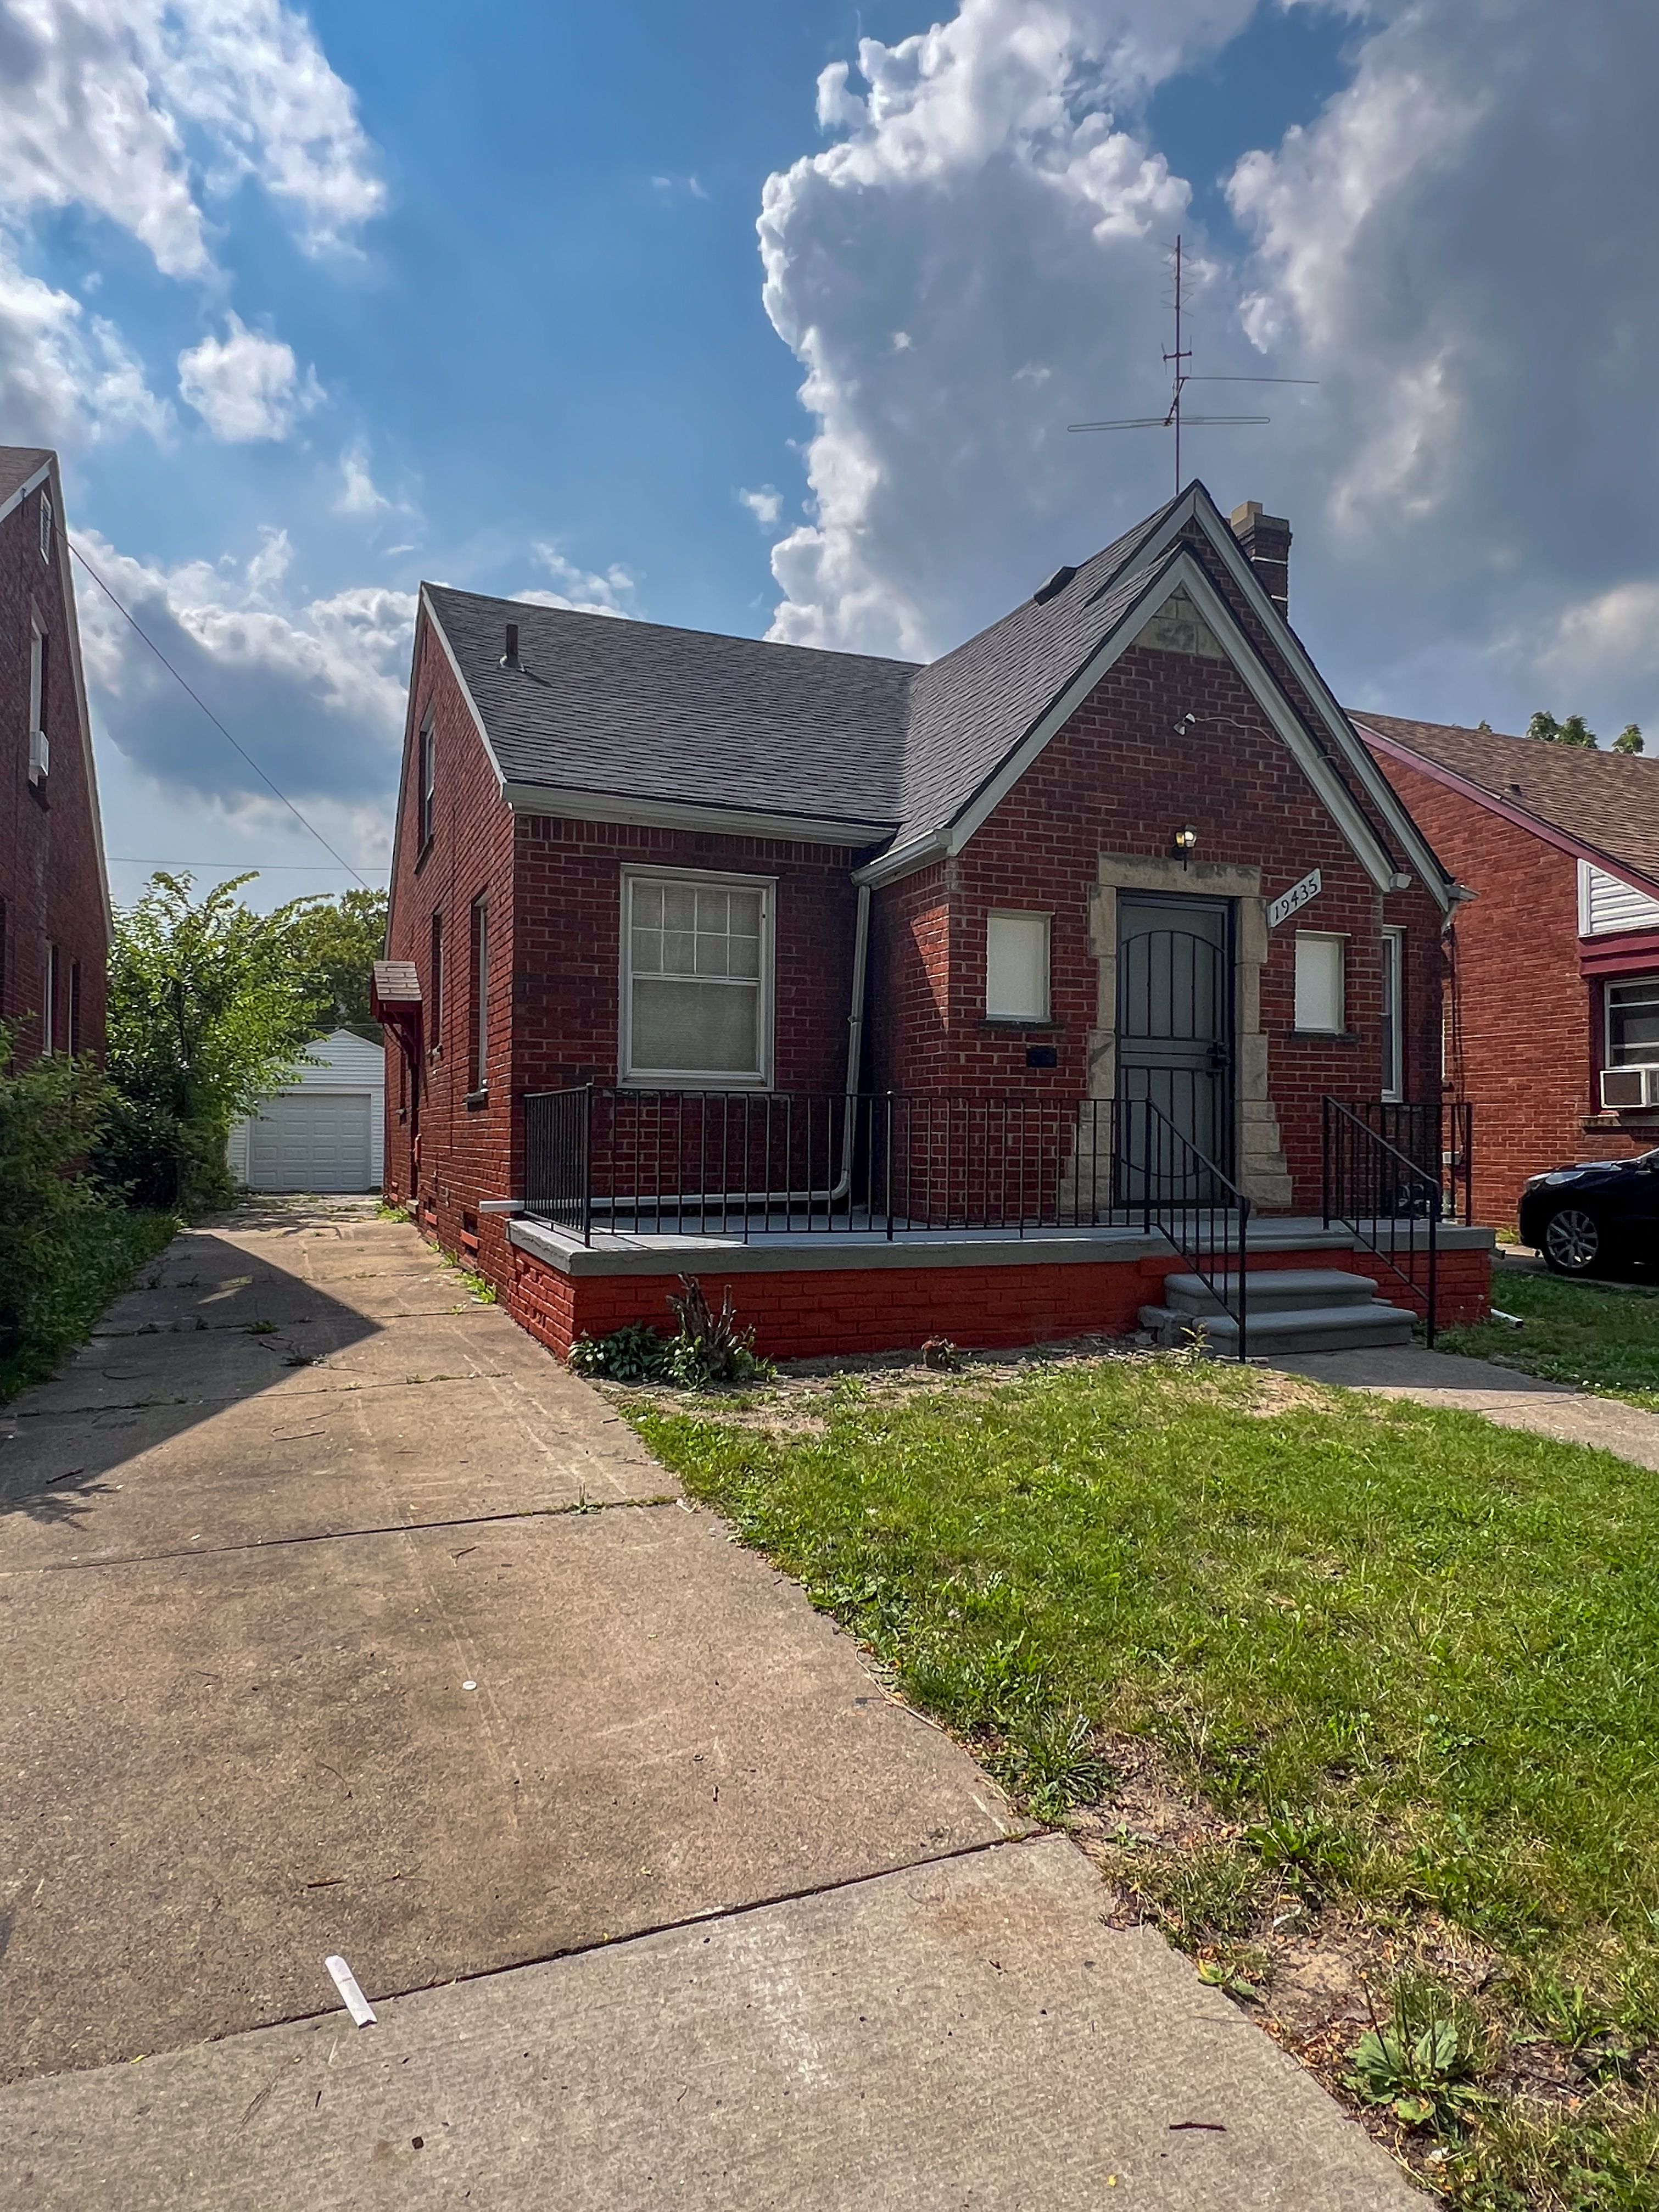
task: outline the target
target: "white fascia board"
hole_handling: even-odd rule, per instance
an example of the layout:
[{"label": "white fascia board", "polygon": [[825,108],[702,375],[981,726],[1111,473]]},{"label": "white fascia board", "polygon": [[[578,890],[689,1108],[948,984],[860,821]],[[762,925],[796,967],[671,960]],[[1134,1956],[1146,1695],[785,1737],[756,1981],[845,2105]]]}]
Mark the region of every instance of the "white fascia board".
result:
[{"label": "white fascia board", "polygon": [[[0,523],[10,515],[29,495],[52,477],[53,460],[49,457],[34,473],[18,487],[0,507]],[[61,501],[57,510],[61,523]]]},{"label": "white fascia board", "polygon": [[419,601],[445,653],[458,687],[503,795],[507,787],[506,777],[488,733],[482,714],[462,672],[459,663],[438,615],[429,599],[426,585],[422,584]]},{"label": "white fascia board", "polygon": [[44,482],[50,482],[54,513],[54,551],[66,614],[70,651],[88,804],[98,861],[106,937],[113,939],[114,927],[91,723],[78,625],[78,616],[64,502],[56,459],[53,455],[19,491],[4,513]]},{"label": "white fascia board", "polygon": [[872,845],[891,835],[892,823],[830,821],[819,817],[767,813],[710,805],[700,805],[504,781],[501,793],[514,812],[584,821],[621,823],[848,847]]},{"label": "white fascia board", "polygon": [[1273,605],[1229,525],[1200,487],[1194,486],[1142,550],[1147,556],[1174,542],[1188,521],[1196,521],[1264,625],[1275,635],[1290,666],[1305,689],[1343,756],[1392,830],[1443,913],[1449,911],[1450,894],[1443,869],[1398,795],[1356,736],[1347,717],[1279,610]]},{"label": "white fascia board", "polygon": [[896,847],[853,872],[853,882],[861,887],[879,888],[916,872],[939,860],[948,856],[951,849],[948,831],[939,830]]},{"label": "white fascia board", "polygon": [[1284,697],[1249,641],[1189,550],[1176,551],[1136,604],[1108,635],[1054,705],[948,833],[947,852],[958,854],[1176,590],[1185,587],[1214,633],[1231,641],[1231,660],[1374,883],[1383,891],[1395,888],[1395,868],[1346,789]]}]

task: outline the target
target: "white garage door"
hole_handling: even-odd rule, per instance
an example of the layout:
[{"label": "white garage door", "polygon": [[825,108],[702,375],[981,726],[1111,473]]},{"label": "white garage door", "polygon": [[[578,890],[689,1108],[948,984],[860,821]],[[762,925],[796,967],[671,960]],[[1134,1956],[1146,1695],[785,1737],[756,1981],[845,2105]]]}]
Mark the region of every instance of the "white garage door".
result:
[{"label": "white garage door", "polygon": [[299,1090],[263,1102],[251,1133],[248,1182],[254,1190],[311,1192],[362,1191],[370,1188],[370,1093],[337,1094]]}]

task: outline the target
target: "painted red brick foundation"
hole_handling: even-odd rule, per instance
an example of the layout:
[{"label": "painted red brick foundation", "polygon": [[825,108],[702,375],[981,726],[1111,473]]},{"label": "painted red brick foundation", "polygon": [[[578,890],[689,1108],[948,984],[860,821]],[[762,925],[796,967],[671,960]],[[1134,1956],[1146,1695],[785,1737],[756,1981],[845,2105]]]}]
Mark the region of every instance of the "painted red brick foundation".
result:
[{"label": "painted red brick foundation", "polygon": [[[842,1268],[721,1274],[716,1267],[696,1270],[712,1301],[728,1288],[763,1356],[783,1358],[904,1350],[939,1334],[968,1349],[1002,1348],[1090,1334],[1124,1335],[1135,1329],[1141,1306],[1162,1302],[1164,1279],[1181,1265],[1171,1255],[1117,1262],[902,1268]],[[669,1295],[679,1287],[676,1274],[572,1277],[516,1246],[508,1248],[509,1275],[501,1285],[501,1301],[520,1326],[563,1357],[580,1334],[599,1338],[631,1322],[670,1326]],[[1438,1303],[1442,1324],[1479,1319],[1489,1310],[1491,1260],[1486,1250],[1455,1250],[1438,1255]],[[1253,1255],[1251,1268],[1335,1267],[1373,1276],[1389,1303],[1423,1304],[1383,1262],[1362,1253],[1319,1249]]]}]

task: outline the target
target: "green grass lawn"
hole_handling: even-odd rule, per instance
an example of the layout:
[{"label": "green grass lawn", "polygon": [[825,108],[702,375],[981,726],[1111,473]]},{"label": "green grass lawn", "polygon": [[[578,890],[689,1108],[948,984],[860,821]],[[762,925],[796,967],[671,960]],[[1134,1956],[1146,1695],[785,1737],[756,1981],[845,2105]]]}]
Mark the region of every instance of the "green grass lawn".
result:
[{"label": "green grass lawn", "polygon": [[1498,1322],[1441,1331],[1438,1348],[1481,1357],[1544,1378],[1577,1385],[1659,1410],[1659,1289],[1626,1284],[1595,1284],[1504,1267],[1494,1267],[1493,1303],[1522,1319],[1520,1329]]},{"label": "green grass lawn", "polygon": [[52,1374],[65,1352],[84,1340],[106,1308],[129,1286],[138,1267],[167,1247],[180,1224],[172,1214],[102,1205],[85,1206],[67,1217],[52,1247],[41,1258],[41,1280],[31,1289],[21,1335],[0,1351],[0,1404]]},{"label": "green grass lawn", "polygon": [[[1086,1803],[1103,1865],[1219,1980],[1273,2015],[1285,1930],[1394,1962],[1374,1992],[1381,2032],[1353,2078],[1397,2145],[1454,2202],[1487,2208],[1659,2207],[1659,2125],[1644,2087],[1648,2049],[1659,2028],[1659,1485],[1610,1455],[1492,1426],[1474,1417],[1339,1393],[1175,1356],[1112,1358],[902,1389],[876,1376],[698,1412],[635,1405],[633,1417],[656,1452],[890,1665],[907,1695],[953,1727],[1031,1808],[1051,1819]],[[1198,1808],[1185,1836],[1146,1836],[1113,1810],[1146,1763]],[[1338,2081],[1355,2065],[1357,2028],[1307,2053]]]}]

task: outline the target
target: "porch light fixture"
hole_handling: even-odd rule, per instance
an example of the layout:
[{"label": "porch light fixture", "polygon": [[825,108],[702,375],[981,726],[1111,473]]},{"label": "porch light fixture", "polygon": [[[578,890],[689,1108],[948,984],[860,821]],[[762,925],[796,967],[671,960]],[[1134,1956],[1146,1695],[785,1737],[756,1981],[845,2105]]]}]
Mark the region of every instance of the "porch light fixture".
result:
[{"label": "porch light fixture", "polygon": [[1195,828],[1189,824],[1179,828],[1174,834],[1174,845],[1176,852],[1184,860],[1189,857],[1195,849],[1198,841],[1198,833]]}]

